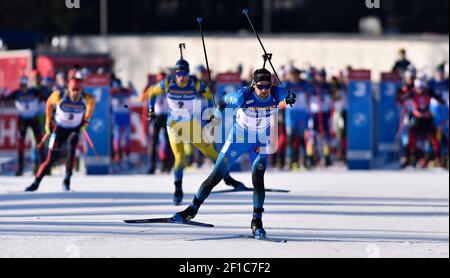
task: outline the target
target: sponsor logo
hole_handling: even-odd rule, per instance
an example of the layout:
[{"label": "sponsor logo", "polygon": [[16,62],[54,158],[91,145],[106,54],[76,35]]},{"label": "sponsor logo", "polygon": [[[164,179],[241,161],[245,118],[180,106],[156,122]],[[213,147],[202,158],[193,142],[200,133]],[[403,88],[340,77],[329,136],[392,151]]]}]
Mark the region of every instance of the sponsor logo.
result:
[{"label": "sponsor logo", "polygon": [[365,126],[367,122],[367,119],[365,115],[361,113],[358,113],[353,116],[353,122],[355,126],[360,127]]},{"label": "sponsor logo", "polygon": [[104,129],[105,125],[103,121],[100,119],[96,119],[92,121],[91,125],[91,129],[96,133],[101,133]]}]

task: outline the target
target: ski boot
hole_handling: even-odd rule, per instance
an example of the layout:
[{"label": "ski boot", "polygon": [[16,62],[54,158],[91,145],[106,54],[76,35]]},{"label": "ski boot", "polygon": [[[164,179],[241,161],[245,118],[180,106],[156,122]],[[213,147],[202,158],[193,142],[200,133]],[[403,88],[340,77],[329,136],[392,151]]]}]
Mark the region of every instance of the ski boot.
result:
[{"label": "ski boot", "polygon": [[182,212],[176,213],[173,217],[174,220],[178,222],[185,222],[194,219],[197,214],[200,207],[203,203],[195,197],[194,198],[193,203],[185,210]]},{"label": "ski boot", "polygon": [[254,237],[258,239],[260,238],[264,238],[268,235],[267,234],[263,227],[262,219],[258,218],[253,218],[251,225],[252,232]]},{"label": "ski boot", "polygon": [[175,182],[175,184],[176,190],[174,194],[174,198],[173,201],[175,206],[177,206],[181,205],[184,197],[184,194],[182,188],[182,183],[181,181],[179,182]]},{"label": "ski boot", "polygon": [[66,192],[70,192],[71,190],[71,178],[70,176],[66,176],[63,181],[63,191]]},{"label": "ski boot", "polygon": [[230,176],[226,177],[224,179],[225,184],[232,187],[237,191],[246,191],[247,188],[246,187],[243,183],[238,181],[234,179]]},{"label": "ski boot", "polygon": [[251,225],[251,229],[253,234],[256,239],[264,238],[268,235],[267,234],[263,227],[262,216],[263,211],[264,213],[264,209],[254,209],[253,219],[252,220]]},{"label": "ski boot", "polygon": [[185,210],[181,212],[177,213],[173,216],[174,220],[178,222],[187,222],[193,219],[194,219],[198,212],[197,208],[196,210],[192,205]]},{"label": "ski boot", "polygon": [[25,189],[25,192],[33,192],[37,191],[39,187],[39,182],[38,184],[35,180],[35,182],[33,182],[30,186]]}]

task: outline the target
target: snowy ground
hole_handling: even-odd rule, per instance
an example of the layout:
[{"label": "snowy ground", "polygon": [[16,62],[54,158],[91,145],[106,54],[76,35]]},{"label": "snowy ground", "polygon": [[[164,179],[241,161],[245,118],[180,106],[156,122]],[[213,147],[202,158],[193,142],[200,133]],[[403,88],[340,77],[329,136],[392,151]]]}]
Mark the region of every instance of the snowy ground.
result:
[{"label": "snowy ground", "polygon": [[[215,228],[202,228],[173,225],[126,225],[121,220],[128,219],[169,216],[180,209],[171,204],[172,193],[171,177],[166,175],[150,177],[144,176],[73,177],[74,193],[61,193],[61,176],[46,178],[37,194],[11,193],[22,189],[32,181],[31,177],[20,178],[0,177],[0,257],[220,257],[449,257],[449,182],[448,171],[436,172],[360,172],[268,173],[266,179],[267,187],[292,190],[290,194],[268,193],[264,222],[269,234],[274,237],[289,239],[287,244],[271,243],[239,238],[239,234],[250,234],[251,207],[251,193],[212,195],[195,220],[215,224]],[[185,180],[186,200],[190,200],[207,173],[187,173]],[[247,183],[251,181],[249,172],[233,175]],[[217,189],[226,188],[222,183]]]}]

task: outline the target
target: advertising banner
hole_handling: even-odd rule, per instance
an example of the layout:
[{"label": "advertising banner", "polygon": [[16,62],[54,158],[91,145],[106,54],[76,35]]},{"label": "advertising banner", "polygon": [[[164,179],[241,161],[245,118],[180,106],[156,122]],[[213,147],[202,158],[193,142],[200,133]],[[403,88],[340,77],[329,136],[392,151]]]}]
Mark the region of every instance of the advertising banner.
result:
[{"label": "advertising banner", "polygon": [[374,116],[372,89],[371,76],[371,72],[367,70],[356,70],[349,73],[349,82],[348,95],[349,99],[348,116],[348,166],[350,170],[360,170],[371,169],[374,152],[374,123],[373,114]]},{"label": "advertising banner", "polygon": [[87,175],[103,175],[110,174],[111,152],[111,118],[110,95],[110,75],[91,75],[86,78],[85,88],[85,92],[94,96],[96,101],[96,105],[87,132],[95,148],[95,153],[93,148],[89,147],[86,159]]}]

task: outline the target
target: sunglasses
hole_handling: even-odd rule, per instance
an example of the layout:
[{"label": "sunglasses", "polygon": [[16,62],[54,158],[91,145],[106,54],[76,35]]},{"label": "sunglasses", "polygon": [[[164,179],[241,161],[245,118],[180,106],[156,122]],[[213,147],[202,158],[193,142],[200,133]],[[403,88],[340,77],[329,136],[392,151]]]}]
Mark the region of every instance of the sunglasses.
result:
[{"label": "sunglasses", "polygon": [[266,84],[268,85],[256,85],[256,87],[260,90],[267,90],[271,88],[273,86],[270,84]]},{"label": "sunglasses", "polygon": [[180,77],[184,77],[189,75],[189,72],[187,71],[177,71],[175,74]]}]

